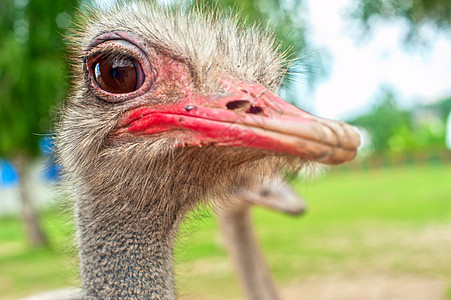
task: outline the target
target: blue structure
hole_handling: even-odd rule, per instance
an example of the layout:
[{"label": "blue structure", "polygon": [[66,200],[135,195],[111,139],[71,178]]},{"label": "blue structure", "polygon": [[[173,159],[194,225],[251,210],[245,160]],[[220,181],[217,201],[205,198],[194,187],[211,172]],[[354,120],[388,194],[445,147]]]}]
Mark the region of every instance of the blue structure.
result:
[{"label": "blue structure", "polygon": [[[41,139],[39,143],[39,147],[41,152],[48,160],[45,168],[42,173],[43,177],[48,181],[59,181],[61,167],[56,163],[54,156],[54,146],[52,136],[48,136]],[[8,160],[4,159],[0,159],[0,188],[9,188],[18,186],[19,181],[19,175],[14,167]]]},{"label": "blue structure", "polygon": [[54,145],[52,136],[46,136],[39,141],[39,147],[41,152],[44,156],[48,157],[48,161],[44,170],[43,173],[44,178],[49,181],[58,181],[60,176],[61,166],[58,165],[54,157],[54,151],[55,147]]},{"label": "blue structure", "polygon": [[4,159],[0,159],[0,187],[14,187],[18,185],[19,180],[19,176],[17,172],[13,166],[10,162]]}]

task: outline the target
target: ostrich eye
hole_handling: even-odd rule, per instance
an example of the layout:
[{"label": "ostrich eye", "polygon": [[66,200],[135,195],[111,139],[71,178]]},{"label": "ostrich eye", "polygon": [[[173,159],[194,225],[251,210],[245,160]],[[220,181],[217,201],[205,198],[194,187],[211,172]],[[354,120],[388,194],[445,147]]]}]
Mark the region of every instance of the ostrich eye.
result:
[{"label": "ostrich eye", "polygon": [[119,94],[129,93],[138,89],[143,85],[144,79],[144,74],[140,64],[135,59],[125,56],[108,55],[104,56],[101,56],[93,65],[94,78],[98,86],[105,91],[110,93]]}]

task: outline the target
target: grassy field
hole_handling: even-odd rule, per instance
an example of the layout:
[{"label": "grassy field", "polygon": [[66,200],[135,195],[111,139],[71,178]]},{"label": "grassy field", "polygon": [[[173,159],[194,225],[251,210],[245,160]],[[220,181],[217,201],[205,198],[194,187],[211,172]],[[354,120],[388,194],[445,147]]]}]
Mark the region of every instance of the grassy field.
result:
[{"label": "grassy field", "polygon": [[[295,188],[308,200],[308,213],[300,218],[286,216],[259,208],[253,209],[253,218],[260,241],[272,271],[281,288],[283,299],[451,299],[451,168],[447,166],[416,167],[344,174],[329,174],[306,182],[299,180],[294,182]],[[0,219],[0,299],[16,299],[29,294],[53,288],[78,285],[76,256],[71,237],[73,232],[69,215],[54,210],[44,214],[43,223],[50,237],[51,249],[28,250],[21,223],[14,217]],[[176,277],[178,289],[182,299],[239,299],[241,294],[219,236],[217,224],[211,214],[204,212],[202,218],[193,220],[182,228],[176,251]]]}]

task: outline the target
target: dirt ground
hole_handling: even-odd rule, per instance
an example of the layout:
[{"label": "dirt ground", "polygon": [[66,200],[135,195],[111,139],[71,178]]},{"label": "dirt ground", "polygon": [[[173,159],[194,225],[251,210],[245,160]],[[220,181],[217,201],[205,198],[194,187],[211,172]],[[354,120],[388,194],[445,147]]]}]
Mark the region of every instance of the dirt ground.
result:
[{"label": "dirt ground", "polygon": [[[371,247],[379,245],[393,245],[386,248],[387,255],[372,257],[373,261],[372,266],[377,266],[379,270],[367,271],[361,266],[350,275],[329,273],[330,275],[294,279],[288,283],[278,285],[282,300],[451,300],[451,283],[448,277],[433,275],[440,266],[447,268],[450,262],[451,238],[451,224],[433,224],[412,232],[407,230],[394,230],[386,231],[382,234],[378,231],[370,231],[362,237],[361,243],[366,247]],[[203,260],[192,265],[190,269],[184,270],[184,273],[190,272],[194,274],[213,274],[220,271],[233,274],[233,271],[227,261],[216,262]],[[182,295],[181,300],[215,300],[244,299],[239,297],[230,297],[230,293],[216,293],[212,295],[196,295],[196,289],[192,288],[192,295]],[[405,272],[399,275],[395,272],[389,272],[390,268],[399,263],[405,263],[410,260],[416,267],[412,269],[419,273],[411,273]],[[328,243],[329,247],[337,248],[346,241],[341,237],[336,240],[330,239],[321,242]],[[431,269],[431,265],[437,266]]]},{"label": "dirt ground", "polygon": [[353,278],[334,277],[314,278],[301,281],[295,281],[281,288],[282,299],[291,300],[442,300],[446,299],[446,284],[439,278],[426,278],[411,276],[384,276],[374,274],[370,274]]},{"label": "dirt ground", "polygon": [[[338,276],[322,277],[294,281],[286,285],[279,287],[282,300],[446,300],[446,284],[441,278],[430,278],[410,276],[392,276],[373,274],[362,275],[351,278],[346,278]],[[179,298],[183,300],[220,300],[231,299],[236,300],[245,298],[224,298],[216,296],[185,295]]]}]

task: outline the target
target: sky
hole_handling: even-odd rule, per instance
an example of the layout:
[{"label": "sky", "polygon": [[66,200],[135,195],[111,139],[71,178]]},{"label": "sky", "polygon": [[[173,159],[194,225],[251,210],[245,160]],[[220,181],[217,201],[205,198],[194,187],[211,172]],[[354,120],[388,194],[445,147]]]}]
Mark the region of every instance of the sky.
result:
[{"label": "sky", "polygon": [[359,42],[351,32],[352,28],[343,16],[343,9],[349,4],[350,0],[307,0],[307,19],[311,22],[312,30],[307,34],[307,38],[312,42],[314,49],[325,50],[331,55],[331,60],[326,67],[329,74],[327,78],[321,80],[314,91],[307,94],[300,88],[302,97],[308,97],[313,104],[311,109],[314,114],[327,118],[344,119],[352,117],[368,111],[377,99],[381,87],[386,86],[393,88],[402,107],[409,107],[413,105],[435,101],[451,96],[451,38],[446,38],[444,34],[435,36],[427,51],[414,51],[403,46],[402,39],[406,26],[401,21],[379,24],[372,37],[366,42]]}]

